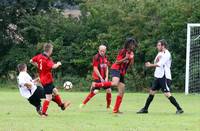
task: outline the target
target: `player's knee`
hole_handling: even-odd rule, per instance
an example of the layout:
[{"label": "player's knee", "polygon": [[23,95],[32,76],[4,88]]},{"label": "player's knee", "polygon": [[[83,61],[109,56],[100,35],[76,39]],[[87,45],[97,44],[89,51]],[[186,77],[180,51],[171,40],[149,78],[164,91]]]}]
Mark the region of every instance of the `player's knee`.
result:
[{"label": "player's knee", "polygon": [[171,96],[172,96],[170,92],[167,92],[163,94],[168,98]]},{"label": "player's knee", "polygon": [[58,95],[58,91],[57,88],[54,88],[53,90],[53,94],[56,95]]},{"label": "player's knee", "polygon": [[112,86],[117,87],[119,83],[115,81],[113,83],[112,81]]},{"label": "player's knee", "polygon": [[156,91],[150,90],[149,93],[151,95],[155,95]]},{"label": "player's knee", "polygon": [[124,90],[119,90],[118,93],[118,95],[123,97],[124,93]]},{"label": "player's knee", "polygon": [[46,99],[49,101],[53,100],[52,99],[52,95],[46,95]]},{"label": "player's knee", "polygon": [[99,92],[99,90],[94,90],[94,92],[93,90],[94,94],[98,94]]},{"label": "player's knee", "polygon": [[106,93],[111,93],[111,88],[110,88],[106,90]]}]

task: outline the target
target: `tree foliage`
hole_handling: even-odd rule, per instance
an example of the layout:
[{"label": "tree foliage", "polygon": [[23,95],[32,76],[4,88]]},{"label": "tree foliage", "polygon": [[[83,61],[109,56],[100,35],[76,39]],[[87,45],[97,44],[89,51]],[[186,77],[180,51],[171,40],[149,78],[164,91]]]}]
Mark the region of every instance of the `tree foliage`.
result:
[{"label": "tree foliage", "polygon": [[[18,0],[10,2],[9,0],[5,0],[1,2],[0,14],[1,18],[0,22],[2,29],[0,32],[1,36],[0,63],[1,67],[0,72],[0,76],[7,76],[8,73],[15,70],[18,63],[23,62],[27,63],[32,56],[42,51],[42,43],[51,41],[54,45],[54,52],[53,57],[55,61],[60,60],[63,64],[60,70],[56,70],[55,75],[61,82],[68,79],[79,84],[79,86],[88,85],[91,81],[91,63],[92,57],[97,51],[98,46],[102,43],[106,44],[108,48],[108,52],[107,53],[111,62],[114,62],[117,52],[123,45],[125,38],[134,36],[139,43],[139,49],[136,50],[135,55],[135,64],[129,71],[127,78],[127,86],[129,90],[141,90],[146,87],[148,87],[152,77],[153,70],[148,70],[144,68],[144,62],[153,60],[156,54],[156,50],[155,47],[157,40],[165,38],[168,42],[170,52],[171,51],[173,60],[172,67],[173,82],[174,88],[183,89],[184,85],[185,67],[186,33],[186,27],[187,23],[194,23],[198,22],[200,18],[200,14],[199,10],[200,6],[199,0],[170,0],[166,1],[156,0],[100,0],[96,1],[90,0],[84,0],[58,1],[71,6],[77,5],[81,11],[81,15],[79,19],[71,17],[66,18],[62,13],[63,9],[55,6],[58,0],[47,0],[43,1],[39,0],[28,1]],[[23,36],[24,41],[18,44],[9,37],[6,31],[8,26],[11,23],[16,24],[18,28],[17,33]],[[29,65],[31,73],[35,71],[33,67]]]}]

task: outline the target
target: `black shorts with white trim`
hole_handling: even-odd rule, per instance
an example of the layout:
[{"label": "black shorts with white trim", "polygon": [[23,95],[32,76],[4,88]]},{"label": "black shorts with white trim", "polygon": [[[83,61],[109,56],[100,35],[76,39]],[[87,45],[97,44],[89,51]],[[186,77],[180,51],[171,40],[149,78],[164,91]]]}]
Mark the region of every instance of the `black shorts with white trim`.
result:
[{"label": "black shorts with white trim", "polygon": [[152,84],[151,88],[153,91],[157,91],[155,90],[159,91],[161,88],[161,91],[165,93],[166,92],[170,92],[171,91],[170,87],[172,82],[171,80],[166,78],[165,75],[161,78],[155,78],[155,79]]}]

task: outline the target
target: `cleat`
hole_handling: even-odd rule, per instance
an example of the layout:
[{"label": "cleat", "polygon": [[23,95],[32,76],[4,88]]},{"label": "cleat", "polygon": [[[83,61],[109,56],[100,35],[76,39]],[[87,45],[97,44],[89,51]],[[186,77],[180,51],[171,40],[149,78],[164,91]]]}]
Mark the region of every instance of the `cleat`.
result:
[{"label": "cleat", "polygon": [[143,108],[141,110],[136,113],[139,114],[147,114],[148,112],[149,111]]},{"label": "cleat", "polygon": [[178,111],[177,109],[176,114],[181,114],[185,112],[181,109],[179,110]]},{"label": "cleat", "polygon": [[39,115],[42,115],[41,106],[39,107],[37,107],[36,110]]},{"label": "cleat", "polygon": [[114,114],[123,114],[123,112],[119,111],[113,111]]},{"label": "cleat", "polygon": [[86,105],[84,104],[80,104],[79,107],[81,109]]},{"label": "cleat", "polygon": [[46,113],[41,113],[41,117],[44,118],[45,118],[49,115]]},{"label": "cleat", "polygon": [[107,110],[113,109],[113,105],[112,107],[111,105],[107,107]]},{"label": "cleat", "polygon": [[69,102],[65,102],[60,106],[61,108],[61,110],[65,110],[66,108],[70,106],[71,103]]}]

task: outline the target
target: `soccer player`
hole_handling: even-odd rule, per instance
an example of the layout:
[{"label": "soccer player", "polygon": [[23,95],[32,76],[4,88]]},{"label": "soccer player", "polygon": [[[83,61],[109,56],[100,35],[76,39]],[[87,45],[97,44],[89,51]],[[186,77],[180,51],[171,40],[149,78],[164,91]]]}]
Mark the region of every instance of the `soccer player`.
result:
[{"label": "soccer player", "polygon": [[[98,52],[93,58],[93,74],[92,74],[94,81],[98,83],[106,81],[108,81],[108,76],[109,72],[108,68],[109,64],[106,54],[106,46],[104,45],[100,45],[99,48]],[[80,103],[80,108],[81,108],[86,105],[87,102],[94,96],[98,93],[100,88],[95,88],[93,89],[92,89],[88,95],[82,103],[81,105]],[[105,90],[106,88],[106,93],[107,109],[111,108],[110,107],[111,101],[111,88],[109,87],[104,87]]]},{"label": "soccer player", "polygon": [[156,57],[155,56],[154,64],[147,62],[146,61],[145,66],[151,68],[155,68],[155,70],[154,75],[155,79],[150,90],[149,95],[147,99],[144,107],[139,111],[136,113],[148,113],[148,110],[149,106],[153,99],[156,92],[157,91],[161,90],[164,94],[169,100],[176,108],[177,109],[176,114],[180,114],[184,112],[170,92],[171,92],[170,87],[172,78],[171,77],[171,64],[172,60],[171,55],[168,49],[167,48],[167,44],[166,40],[162,39],[164,40],[159,40],[157,43],[157,47],[158,53]]},{"label": "soccer player", "polygon": [[42,117],[43,117],[47,116],[47,112],[46,114],[50,102],[52,99],[52,94],[56,95],[55,96],[55,101],[63,111],[64,110],[70,105],[70,102],[64,102],[62,101],[60,95],[59,96],[58,91],[55,87],[53,83],[53,77],[51,72],[53,68],[54,70],[60,66],[61,66],[61,62],[57,62],[56,65],[50,57],[53,51],[53,46],[51,43],[47,43],[45,44],[44,45],[44,52],[33,57],[30,61],[33,65],[37,66],[39,74],[40,80],[41,83],[44,89],[46,98],[43,104],[42,111]]},{"label": "soccer player", "polygon": [[37,88],[36,84],[38,80],[38,79],[33,80],[31,76],[27,73],[27,68],[26,64],[20,64],[16,67],[18,68],[19,74],[17,78],[19,90],[20,90],[20,94],[28,100],[30,104],[31,104],[35,107],[37,112],[41,115],[41,99],[44,98],[45,98],[44,92],[43,88],[38,86]]},{"label": "soccer player", "polygon": [[116,60],[114,64],[111,67],[111,69],[112,81],[98,83],[93,81],[92,88],[98,88],[107,87],[114,86],[112,87],[117,87],[118,91],[118,93],[115,104],[113,111],[113,113],[121,113],[119,110],[123,97],[125,89],[125,84],[124,77],[129,66],[133,64],[134,62],[134,54],[133,52],[136,47],[137,47],[137,43],[135,39],[131,38],[127,38],[124,44],[124,48],[120,50]]}]

